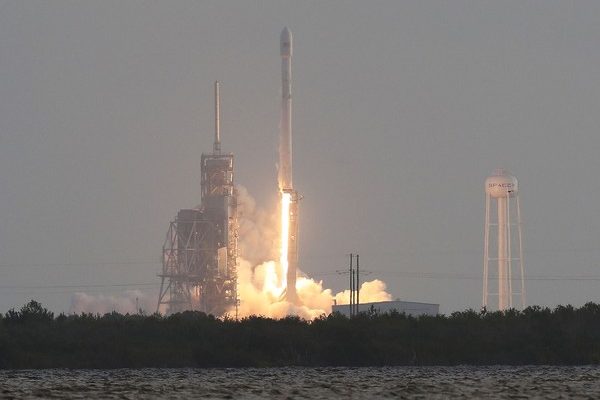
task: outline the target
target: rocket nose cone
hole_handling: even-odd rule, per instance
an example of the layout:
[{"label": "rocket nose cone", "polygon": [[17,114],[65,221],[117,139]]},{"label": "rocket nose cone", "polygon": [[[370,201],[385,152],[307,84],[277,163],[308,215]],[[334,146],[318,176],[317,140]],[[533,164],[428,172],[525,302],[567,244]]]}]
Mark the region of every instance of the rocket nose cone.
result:
[{"label": "rocket nose cone", "polygon": [[292,34],[290,30],[286,27],[282,30],[280,38],[280,45],[281,55],[284,56],[291,56],[292,54]]},{"label": "rocket nose cone", "polygon": [[291,41],[291,37],[292,35],[290,30],[286,27],[285,26],[283,30],[282,30],[280,38],[281,38],[281,42],[287,41]]}]

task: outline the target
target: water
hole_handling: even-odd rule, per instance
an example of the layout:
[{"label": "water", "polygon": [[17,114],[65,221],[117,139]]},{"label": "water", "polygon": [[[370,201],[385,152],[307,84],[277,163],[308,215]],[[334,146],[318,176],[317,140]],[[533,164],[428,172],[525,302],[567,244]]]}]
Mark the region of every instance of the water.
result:
[{"label": "water", "polygon": [[145,369],[97,370],[34,370],[0,371],[0,398],[17,398],[128,399],[246,398],[251,399],[275,398],[280,399],[356,399],[395,398],[418,399],[477,398],[496,399],[519,399],[523,398],[556,399],[568,398],[583,399],[600,399],[600,367],[593,366],[573,367],[464,367],[457,367],[321,368],[216,369]]}]

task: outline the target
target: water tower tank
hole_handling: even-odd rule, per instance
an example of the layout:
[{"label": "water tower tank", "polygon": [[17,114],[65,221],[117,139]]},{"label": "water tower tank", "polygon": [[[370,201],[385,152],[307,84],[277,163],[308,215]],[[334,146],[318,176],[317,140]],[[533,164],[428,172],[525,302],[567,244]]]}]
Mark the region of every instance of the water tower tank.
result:
[{"label": "water tower tank", "polygon": [[486,193],[493,198],[499,198],[514,197],[518,192],[518,179],[503,169],[496,169],[493,174],[486,179],[485,186]]}]

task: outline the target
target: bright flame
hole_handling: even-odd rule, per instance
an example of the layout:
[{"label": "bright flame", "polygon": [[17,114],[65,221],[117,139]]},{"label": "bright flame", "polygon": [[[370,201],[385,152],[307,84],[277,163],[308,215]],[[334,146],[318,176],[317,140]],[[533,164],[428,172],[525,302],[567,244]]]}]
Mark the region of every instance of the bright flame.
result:
[{"label": "bright flame", "polygon": [[280,254],[281,280],[280,278],[281,286],[281,293],[287,286],[287,273],[289,265],[288,259],[289,237],[289,227],[290,223],[289,219],[290,215],[289,215],[291,199],[291,193],[282,192],[281,197],[281,213]]},{"label": "bright flame", "polygon": [[276,298],[280,296],[283,289],[278,283],[278,275],[276,270],[276,266],[275,262],[267,262],[263,264],[264,268],[261,279],[263,283],[262,286],[262,292],[274,298]]},{"label": "bright flame", "polygon": [[[323,287],[323,282],[304,276],[300,271],[296,284],[298,304],[289,303],[282,295],[287,287],[288,252],[289,248],[291,193],[281,192],[281,212],[270,213],[257,207],[255,202],[244,187],[238,187],[238,199],[240,231],[240,251],[244,256],[239,258],[238,273],[238,291],[240,302],[238,313],[239,317],[246,317],[252,315],[260,315],[273,318],[281,318],[287,315],[296,315],[306,319],[315,319],[321,315],[330,313],[335,299],[338,304],[347,303],[349,296],[348,291],[335,294],[329,289]],[[361,284],[361,301],[366,302],[373,301],[390,300],[391,296],[386,291],[385,283],[377,280]],[[230,316],[235,312],[231,309]]]}]

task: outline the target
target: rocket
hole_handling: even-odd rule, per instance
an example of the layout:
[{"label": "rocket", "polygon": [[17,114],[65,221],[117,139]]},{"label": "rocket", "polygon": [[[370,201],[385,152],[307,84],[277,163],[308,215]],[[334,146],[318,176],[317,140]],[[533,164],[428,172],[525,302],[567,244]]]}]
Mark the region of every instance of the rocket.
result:
[{"label": "rocket", "polygon": [[292,174],[292,89],[291,85],[292,73],[292,34],[286,26],[281,33],[280,40],[280,52],[282,60],[282,108],[280,134],[279,165],[279,186],[281,191],[289,191],[293,190]]},{"label": "rocket", "polygon": [[286,288],[285,297],[288,302],[295,304],[299,303],[296,287],[298,258],[298,201],[300,197],[293,187],[292,174],[292,88],[291,84],[292,74],[292,63],[293,45],[291,32],[286,26],[281,33],[280,40],[280,53],[282,61],[282,104],[280,134],[279,161],[278,181],[282,199],[289,198],[289,213],[288,217],[289,227],[287,242],[287,261]]}]

